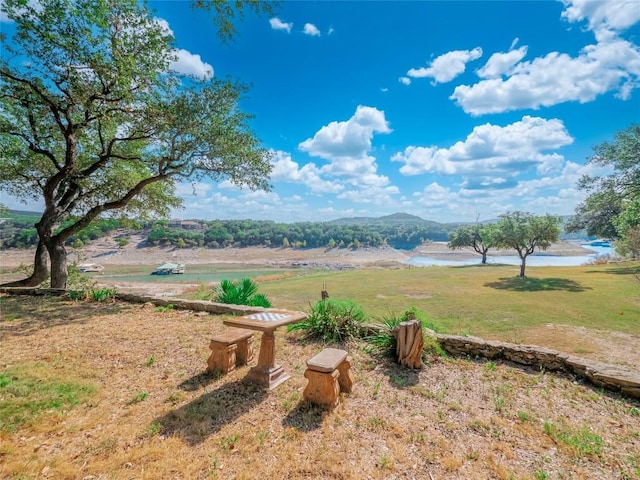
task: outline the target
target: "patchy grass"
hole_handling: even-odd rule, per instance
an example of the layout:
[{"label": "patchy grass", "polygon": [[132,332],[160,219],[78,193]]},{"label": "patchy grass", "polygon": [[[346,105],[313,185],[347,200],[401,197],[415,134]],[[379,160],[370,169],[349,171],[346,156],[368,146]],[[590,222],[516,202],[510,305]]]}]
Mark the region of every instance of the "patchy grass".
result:
[{"label": "patchy grass", "polygon": [[344,344],[352,357],[353,393],[342,398],[333,413],[320,410],[302,401],[305,361],[319,351],[321,344],[303,342],[298,334],[277,331],[277,359],[292,377],[270,392],[245,381],[247,366],[219,378],[205,373],[209,336],[224,329],[221,317],[177,310],[158,312],[151,305],[89,304],[56,298],[3,297],[0,326],[1,378],[36,378],[26,397],[35,400],[46,385],[72,385],[73,399],[60,402],[61,407],[43,408],[29,421],[0,432],[0,478],[237,478],[341,479],[360,478],[508,479],[557,478],[640,479],[640,402],[598,390],[571,378],[502,363],[429,356],[424,370],[412,371],[368,354],[366,344]]},{"label": "patchy grass", "polygon": [[33,425],[36,421],[41,421],[41,417],[53,414],[62,414],[90,397],[96,391],[94,386],[67,378],[57,378],[54,371],[49,367],[41,363],[26,363],[10,367],[0,372],[0,432],[15,432],[18,428]]}]

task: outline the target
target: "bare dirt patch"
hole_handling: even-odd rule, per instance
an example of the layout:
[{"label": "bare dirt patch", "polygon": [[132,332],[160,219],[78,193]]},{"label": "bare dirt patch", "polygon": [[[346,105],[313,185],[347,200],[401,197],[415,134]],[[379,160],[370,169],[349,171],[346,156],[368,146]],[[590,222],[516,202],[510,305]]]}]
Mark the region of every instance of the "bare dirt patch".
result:
[{"label": "bare dirt patch", "polygon": [[71,302],[56,298],[2,297],[0,323],[0,373],[21,365],[36,365],[55,377],[92,383],[97,393],[69,410],[45,412],[34,422],[0,435],[0,478],[45,478],[68,479],[191,478],[385,479],[592,478],[605,479],[640,478],[640,403],[596,390],[573,378],[496,363],[429,357],[427,367],[419,371],[406,370],[385,359],[370,355],[363,344],[347,345],[353,360],[354,391],[330,414],[303,403],[305,361],[320,350],[321,345],[302,342],[296,334],[277,333],[277,358],[293,377],[271,392],[244,382],[248,366],[220,378],[205,374],[209,335],[223,329],[221,317],[131,304]]}]

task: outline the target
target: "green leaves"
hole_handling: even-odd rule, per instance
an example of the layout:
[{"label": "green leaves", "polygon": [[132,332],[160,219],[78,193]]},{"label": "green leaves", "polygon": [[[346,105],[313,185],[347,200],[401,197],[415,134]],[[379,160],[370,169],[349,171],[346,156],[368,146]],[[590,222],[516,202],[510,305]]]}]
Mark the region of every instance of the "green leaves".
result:
[{"label": "green leaves", "polygon": [[324,342],[335,343],[341,343],[352,338],[356,338],[360,336],[360,327],[364,320],[365,316],[361,306],[351,301],[338,299],[327,298],[320,301],[313,305],[309,314],[306,320],[299,322],[288,327],[288,331],[301,330],[305,330],[308,338],[320,339]]},{"label": "green leaves", "polygon": [[[36,3],[17,0],[5,0],[2,12],[15,21],[16,33],[11,40],[2,36],[0,48],[9,53],[0,59],[0,188],[22,199],[41,200],[46,207],[38,225],[38,235],[50,254],[56,287],[64,287],[65,240],[85,228],[98,216],[116,210],[142,217],[163,216],[182,204],[175,192],[176,183],[185,180],[224,180],[253,189],[269,189],[270,157],[248,125],[250,116],[240,110],[238,103],[246,88],[237,82],[188,78],[168,68],[177,56],[171,32],[136,0],[42,0]],[[211,6],[216,13],[230,18],[245,8],[260,12],[270,9],[257,2],[229,4],[215,1]],[[55,226],[72,217],[74,222],[57,231]]]},{"label": "green leaves", "polygon": [[228,304],[254,306],[258,306],[267,308],[271,307],[271,303],[265,295],[257,293],[258,287],[255,283],[248,278],[244,278],[237,281],[227,280],[222,280],[219,286],[214,290],[213,299],[215,302]]},{"label": "green leaves", "polygon": [[558,241],[560,230],[559,226],[561,219],[553,215],[537,216],[527,212],[514,211],[500,216],[499,221],[495,224],[492,234],[493,243],[499,248],[507,248],[516,250],[521,260],[520,276],[525,276],[526,257],[531,254],[537,249],[545,250],[553,243]]}]

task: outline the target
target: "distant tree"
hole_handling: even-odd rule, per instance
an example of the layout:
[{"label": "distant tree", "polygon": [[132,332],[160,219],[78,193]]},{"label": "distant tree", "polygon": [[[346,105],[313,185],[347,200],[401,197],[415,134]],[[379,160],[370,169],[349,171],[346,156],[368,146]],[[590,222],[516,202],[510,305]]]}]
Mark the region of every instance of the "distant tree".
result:
[{"label": "distant tree", "polygon": [[516,250],[521,261],[519,277],[525,277],[526,258],[537,249],[545,250],[553,243],[558,241],[560,230],[559,226],[561,218],[553,215],[537,216],[527,212],[514,211],[500,216],[492,231],[492,244],[498,248],[507,248]]},{"label": "distant tree", "polygon": [[282,247],[284,248],[288,248],[290,247],[290,243],[286,236],[285,238],[284,236],[282,243]]},{"label": "distant tree", "polygon": [[[42,199],[45,210],[36,225],[39,240],[34,259],[34,274],[18,284],[37,285],[48,277],[47,258],[51,263],[51,287],[65,288],[68,276],[65,241],[102,215],[164,216],[181,202],[174,189],[179,182],[205,179],[225,180],[254,189],[269,189],[270,160],[248,125],[249,116],[239,110],[238,103],[246,88],[230,80],[187,78],[169,69],[177,54],[171,32],[136,0],[40,0],[36,2],[2,0],[3,14],[16,23],[16,33],[11,42],[1,35],[0,80],[0,187],[20,199]],[[216,15],[226,15],[244,2],[195,2],[195,6],[211,7]],[[252,0],[250,9],[262,8]],[[74,221],[59,228],[65,219]],[[215,19],[228,29],[224,19]]]},{"label": "distant tree", "polygon": [[588,163],[612,168],[612,174],[597,176],[583,176],[578,183],[579,188],[590,194],[576,209],[576,213],[569,221],[565,229],[570,232],[586,228],[588,234],[615,239],[623,239],[627,233],[640,224],[640,125],[635,124],[615,134],[614,142],[604,142],[594,147],[594,153]]},{"label": "distant tree", "polygon": [[448,243],[448,247],[453,250],[469,247],[473,248],[476,252],[482,255],[482,264],[486,264],[488,251],[492,246],[492,225],[486,225],[476,224],[474,225],[461,227],[454,232],[450,233],[450,240]]}]

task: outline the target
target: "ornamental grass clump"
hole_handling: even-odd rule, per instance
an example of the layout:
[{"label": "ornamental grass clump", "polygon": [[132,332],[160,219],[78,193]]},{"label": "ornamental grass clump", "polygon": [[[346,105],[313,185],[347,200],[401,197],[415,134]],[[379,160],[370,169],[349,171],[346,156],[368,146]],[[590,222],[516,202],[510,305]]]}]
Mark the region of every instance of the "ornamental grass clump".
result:
[{"label": "ornamental grass clump", "polygon": [[257,292],[258,288],[257,284],[248,278],[244,278],[237,281],[227,280],[222,280],[219,286],[214,289],[211,298],[214,301],[219,303],[263,307],[267,308],[271,307],[271,303],[267,296]]},{"label": "ornamental grass clump", "polygon": [[361,306],[349,300],[326,298],[312,305],[310,312],[306,320],[289,326],[288,331],[301,330],[305,330],[307,339],[317,339],[327,343],[343,343],[348,340],[360,337],[361,333],[361,327],[364,321],[365,315]]}]

